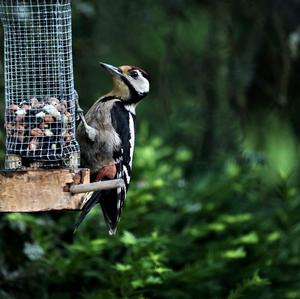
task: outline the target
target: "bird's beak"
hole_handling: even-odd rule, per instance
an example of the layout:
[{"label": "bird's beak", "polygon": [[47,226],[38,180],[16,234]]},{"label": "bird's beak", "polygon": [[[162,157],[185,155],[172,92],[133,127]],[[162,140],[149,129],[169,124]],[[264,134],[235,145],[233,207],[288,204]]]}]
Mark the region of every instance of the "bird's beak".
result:
[{"label": "bird's beak", "polygon": [[113,66],[112,65],[100,62],[100,65],[111,73],[114,74],[116,74],[120,76],[123,76],[123,74],[121,70],[120,69],[120,68]]}]

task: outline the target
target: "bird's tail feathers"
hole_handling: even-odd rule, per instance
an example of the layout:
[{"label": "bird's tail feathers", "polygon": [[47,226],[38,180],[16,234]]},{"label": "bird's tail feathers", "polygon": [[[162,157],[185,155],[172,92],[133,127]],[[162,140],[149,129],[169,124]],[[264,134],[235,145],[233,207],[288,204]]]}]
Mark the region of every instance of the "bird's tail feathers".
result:
[{"label": "bird's tail feathers", "polygon": [[124,201],[124,197],[126,193],[124,189],[120,187],[110,193],[110,200],[108,201],[103,200],[100,203],[105,221],[107,225],[109,235],[115,235],[117,231],[117,227],[120,219],[122,204]]},{"label": "bird's tail feathers", "polygon": [[116,223],[113,221],[111,219],[109,215],[103,206],[102,207],[103,214],[108,230],[108,234],[111,235],[111,236],[116,234],[117,228],[117,223]]},{"label": "bird's tail feathers", "polygon": [[75,234],[77,230],[82,221],[84,220],[86,216],[95,205],[100,202],[102,195],[100,191],[95,191],[97,192],[90,192],[86,194],[84,199],[83,202],[83,206],[82,211],[79,217],[79,218],[75,224],[74,232]]}]

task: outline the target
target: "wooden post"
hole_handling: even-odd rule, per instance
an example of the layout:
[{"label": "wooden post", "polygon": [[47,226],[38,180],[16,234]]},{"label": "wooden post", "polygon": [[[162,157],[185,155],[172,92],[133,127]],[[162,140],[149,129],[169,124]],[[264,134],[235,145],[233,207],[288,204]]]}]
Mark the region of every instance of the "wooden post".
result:
[{"label": "wooden post", "polygon": [[56,170],[32,170],[9,172],[0,172],[0,212],[35,212],[57,210],[77,210],[81,209],[82,202],[84,194],[71,194],[70,189],[71,185],[88,184],[90,179],[88,169],[71,170],[65,169],[58,169]]}]

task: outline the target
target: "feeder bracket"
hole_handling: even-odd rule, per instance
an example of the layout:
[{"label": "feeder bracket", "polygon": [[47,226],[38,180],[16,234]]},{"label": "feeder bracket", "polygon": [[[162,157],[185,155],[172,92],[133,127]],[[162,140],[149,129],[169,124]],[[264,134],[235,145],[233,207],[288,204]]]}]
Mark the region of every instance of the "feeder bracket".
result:
[{"label": "feeder bracket", "polygon": [[95,191],[99,191],[112,189],[119,188],[125,188],[125,184],[123,180],[124,179],[116,179],[112,180],[106,181],[101,181],[87,184],[73,185],[70,188],[70,192],[74,194],[81,193],[83,193]]}]

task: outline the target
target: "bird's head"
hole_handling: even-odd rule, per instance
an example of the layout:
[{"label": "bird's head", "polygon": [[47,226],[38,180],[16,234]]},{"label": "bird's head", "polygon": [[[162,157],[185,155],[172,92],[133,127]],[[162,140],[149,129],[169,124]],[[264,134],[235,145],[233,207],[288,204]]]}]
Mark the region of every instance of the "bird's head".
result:
[{"label": "bird's head", "polygon": [[140,68],[133,66],[124,66],[116,67],[109,64],[104,63],[100,63],[102,67],[111,73],[113,80],[114,85],[113,89],[111,93],[112,95],[120,97],[124,101],[131,103],[137,103],[148,94],[150,89],[149,76],[145,71]]}]

